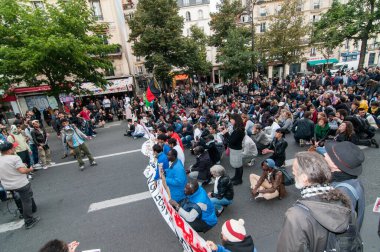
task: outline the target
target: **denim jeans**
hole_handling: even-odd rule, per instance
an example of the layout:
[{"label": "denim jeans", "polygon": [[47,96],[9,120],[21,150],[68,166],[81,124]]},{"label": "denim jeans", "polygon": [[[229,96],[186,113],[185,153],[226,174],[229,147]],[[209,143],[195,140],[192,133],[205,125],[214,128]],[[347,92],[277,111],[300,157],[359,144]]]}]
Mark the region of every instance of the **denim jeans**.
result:
[{"label": "denim jeans", "polygon": [[30,148],[32,152],[32,160],[31,160],[33,165],[36,164],[38,164],[39,160],[38,153],[38,149],[36,145],[34,144],[30,144]]},{"label": "denim jeans", "polygon": [[228,200],[227,198],[223,197],[222,199],[212,198],[210,199],[211,201],[214,205],[216,210],[220,211],[221,209],[222,211],[223,206],[226,206],[231,204],[233,200]]},{"label": "denim jeans", "polygon": [[144,133],[136,133],[132,132],[131,134],[133,138],[134,137],[139,138],[144,136]]},{"label": "denim jeans", "polygon": [[191,146],[191,144],[192,136],[190,135],[186,135],[188,136],[185,136],[181,138],[183,145],[190,146]]}]

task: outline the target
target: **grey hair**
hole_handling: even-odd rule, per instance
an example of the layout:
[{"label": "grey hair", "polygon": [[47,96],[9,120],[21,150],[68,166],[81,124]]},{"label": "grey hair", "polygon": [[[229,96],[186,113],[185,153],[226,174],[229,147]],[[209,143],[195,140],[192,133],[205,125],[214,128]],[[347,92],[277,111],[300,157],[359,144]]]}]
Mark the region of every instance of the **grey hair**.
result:
[{"label": "grey hair", "polygon": [[331,172],[329,167],[323,156],[315,152],[304,151],[302,152],[298,152],[295,156],[298,163],[298,170],[297,170],[299,174],[304,174],[307,176],[308,180],[311,184],[322,184],[329,183],[331,179]]},{"label": "grey hair", "polygon": [[210,172],[214,174],[216,177],[223,176],[224,176],[226,172],[225,173],[225,168],[221,165],[214,165],[210,168]]}]

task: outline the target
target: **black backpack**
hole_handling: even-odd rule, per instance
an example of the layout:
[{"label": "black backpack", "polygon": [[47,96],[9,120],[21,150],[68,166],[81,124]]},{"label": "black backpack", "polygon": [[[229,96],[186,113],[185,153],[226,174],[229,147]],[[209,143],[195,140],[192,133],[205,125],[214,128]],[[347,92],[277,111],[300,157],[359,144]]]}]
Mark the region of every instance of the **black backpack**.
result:
[{"label": "black backpack", "polygon": [[281,171],[283,175],[283,183],[285,186],[289,186],[294,184],[295,182],[294,178],[292,177],[284,167],[275,167],[274,169],[277,171]]},{"label": "black backpack", "polygon": [[[335,233],[328,231],[327,243],[324,252],[363,252],[363,243],[358,229],[356,225],[356,218],[350,215],[350,219],[348,227],[346,231],[342,233]],[[302,204],[297,202],[296,205],[310,212],[306,206]]]}]

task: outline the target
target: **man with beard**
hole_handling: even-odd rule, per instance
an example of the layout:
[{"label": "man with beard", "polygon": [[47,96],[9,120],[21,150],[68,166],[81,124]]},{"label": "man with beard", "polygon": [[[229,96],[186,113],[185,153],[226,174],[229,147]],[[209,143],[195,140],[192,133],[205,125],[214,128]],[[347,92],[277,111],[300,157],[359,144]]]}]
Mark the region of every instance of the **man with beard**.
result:
[{"label": "man with beard", "polygon": [[320,154],[313,152],[300,152],[295,155],[295,159],[293,163],[293,172],[295,179],[295,184],[296,188],[301,190],[301,199],[293,207],[289,208],[285,215],[285,219],[277,244],[277,252],[302,251],[318,252],[326,250],[328,238],[330,233],[343,233],[348,229],[350,220],[351,213],[349,199],[338,190],[330,186],[331,174],[328,164]]}]

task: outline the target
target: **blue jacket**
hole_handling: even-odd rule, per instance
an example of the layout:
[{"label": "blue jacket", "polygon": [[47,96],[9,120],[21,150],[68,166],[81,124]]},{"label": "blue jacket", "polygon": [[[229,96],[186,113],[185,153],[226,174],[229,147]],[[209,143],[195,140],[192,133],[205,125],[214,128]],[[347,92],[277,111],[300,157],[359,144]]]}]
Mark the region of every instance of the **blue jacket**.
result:
[{"label": "blue jacket", "polygon": [[[217,248],[216,252],[233,252],[225,248],[221,245],[217,245],[218,249]],[[255,249],[251,252],[257,252],[256,248],[253,248]]]},{"label": "blue jacket", "polygon": [[183,165],[182,162],[177,159],[172,163],[172,165],[166,171],[166,182],[170,190],[171,198],[176,201],[179,202],[185,198],[186,197],[184,191],[184,189],[187,183],[187,179],[185,170]]},{"label": "blue jacket", "polygon": [[202,217],[201,215],[202,220],[210,226],[213,226],[217,224],[217,218],[215,212],[215,208],[213,204],[207,194],[205,190],[200,186],[197,191],[193,194],[188,196],[188,198],[190,202],[195,204],[200,203],[206,204],[207,206],[206,212],[202,210]]},{"label": "blue jacket", "polygon": [[169,145],[165,143],[163,145],[163,152],[166,156],[168,153],[171,149]]},{"label": "blue jacket", "polygon": [[162,152],[158,154],[157,159],[157,164],[155,178],[153,179],[158,180],[160,178],[159,171],[159,166],[158,164],[162,163],[163,165],[164,173],[169,167],[169,162],[167,156]]}]

